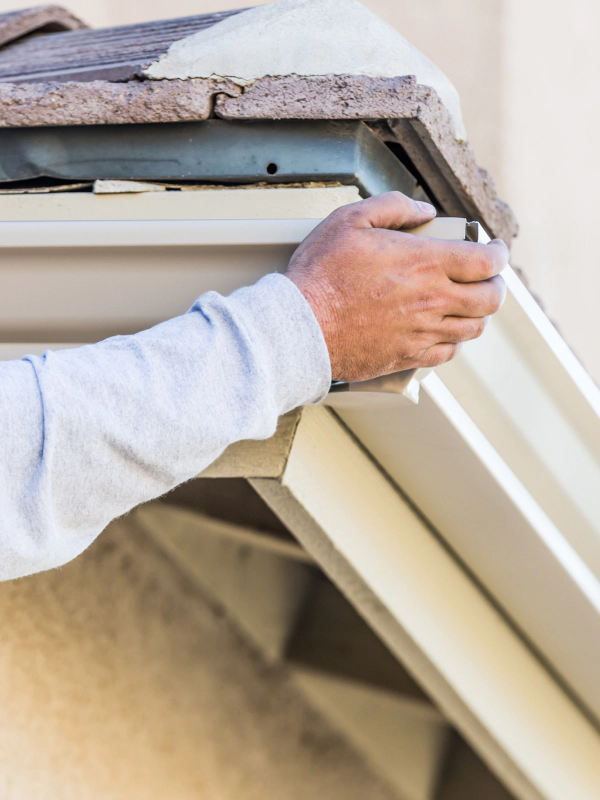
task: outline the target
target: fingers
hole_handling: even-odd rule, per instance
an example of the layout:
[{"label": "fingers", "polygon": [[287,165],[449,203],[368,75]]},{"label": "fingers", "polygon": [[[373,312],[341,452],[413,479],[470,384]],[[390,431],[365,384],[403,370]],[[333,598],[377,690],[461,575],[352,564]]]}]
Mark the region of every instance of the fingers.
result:
[{"label": "fingers", "polygon": [[454,358],[460,351],[463,346],[459,343],[440,343],[429,348],[425,353],[422,361],[419,366],[426,368],[431,367],[435,367],[447,362]]},{"label": "fingers", "polygon": [[501,275],[484,281],[469,283],[451,283],[447,306],[447,316],[479,318],[495,314],[503,304],[506,293],[506,285]]},{"label": "fingers", "polygon": [[372,197],[342,209],[354,217],[354,224],[358,227],[369,227],[396,230],[401,229],[411,229],[427,222],[436,216],[436,209],[428,203],[414,200],[399,192],[391,192]]},{"label": "fingers", "polygon": [[452,344],[463,343],[480,337],[483,333],[489,321],[489,317],[467,319],[459,317],[447,317],[442,321],[438,334],[443,343],[448,343]]},{"label": "fingers", "polygon": [[443,240],[428,238],[423,238],[416,241],[413,246],[427,252],[429,257],[437,262],[451,280],[461,283],[468,283],[486,280],[497,275],[508,265],[509,253],[508,249],[502,240],[496,239],[485,245],[468,242]]}]

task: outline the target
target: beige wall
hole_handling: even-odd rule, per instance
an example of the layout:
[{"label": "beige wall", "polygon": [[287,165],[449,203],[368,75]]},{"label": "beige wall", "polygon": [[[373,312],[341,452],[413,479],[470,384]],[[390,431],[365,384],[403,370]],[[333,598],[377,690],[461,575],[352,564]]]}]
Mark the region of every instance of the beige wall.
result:
[{"label": "beige wall", "polygon": [[63,569],[0,585],[1,642],[0,647],[0,796],[5,800],[273,800],[394,800],[394,795],[375,779],[361,760],[302,699],[281,667],[266,666],[229,624],[130,521],[114,523],[87,553]]},{"label": "beige wall", "polygon": [[[514,248],[514,262],[524,269],[545,307],[596,379],[600,382],[600,353],[596,333],[597,297],[600,291],[600,256],[589,230],[581,231],[581,220],[593,227],[596,187],[600,180],[600,91],[600,4],[595,0],[575,0],[567,5],[554,0],[387,0],[363,0],[445,70],[461,92],[467,128],[481,165],[490,169],[505,199],[513,205],[521,222],[521,235]],[[116,24],[237,7],[240,0],[158,0],[65,0],[76,12],[95,25]],[[19,6],[19,0],[0,0],[0,10]]]},{"label": "beige wall", "polygon": [[514,258],[527,272],[559,328],[598,382],[600,378],[600,336],[598,323],[600,286],[600,250],[594,235],[597,197],[600,178],[600,6],[596,0],[580,0],[567,4],[554,0],[507,0],[505,64],[505,100],[503,114],[503,153],[501,183],[507,198],[514,206],[522,225],[522,234],[515,246]]}]

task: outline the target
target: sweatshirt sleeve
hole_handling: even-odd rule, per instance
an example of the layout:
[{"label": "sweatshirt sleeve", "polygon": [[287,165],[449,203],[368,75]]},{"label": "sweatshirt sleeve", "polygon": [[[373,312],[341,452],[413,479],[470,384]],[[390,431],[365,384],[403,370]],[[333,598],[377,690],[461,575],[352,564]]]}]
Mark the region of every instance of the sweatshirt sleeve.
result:
[{"label": "sweatshirt sleeve", "polygon": [[20,361],[0,362],[0,579],[5,580],[60,566],[81,553],[113,518],[197,475],[236,440],[269,438],[275,431],[278,417],[299,405],[321,401],[329,389],[331,372],[327,347],[313,312],[296,286],[283,275],[274,274],[225,298],[212,291],[200,297],[187,314],[135,335],[114,337],[98,344],[27,357]]}]

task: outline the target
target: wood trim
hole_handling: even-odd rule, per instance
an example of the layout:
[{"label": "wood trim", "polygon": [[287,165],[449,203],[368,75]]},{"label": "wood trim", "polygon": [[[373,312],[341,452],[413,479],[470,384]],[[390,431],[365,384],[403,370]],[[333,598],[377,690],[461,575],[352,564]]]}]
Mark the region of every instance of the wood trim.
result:
[{"label": "wood trim", "polygon": [[222,456],[210,465],[199,477],[208,478],[266,478],[277,479],[281,477],[284,471],[298,424],[302,413],[302,409],[297,409],[279,418],[276,434],[269,439],[264,441],[247,440],[235,443],[226,449]]}]

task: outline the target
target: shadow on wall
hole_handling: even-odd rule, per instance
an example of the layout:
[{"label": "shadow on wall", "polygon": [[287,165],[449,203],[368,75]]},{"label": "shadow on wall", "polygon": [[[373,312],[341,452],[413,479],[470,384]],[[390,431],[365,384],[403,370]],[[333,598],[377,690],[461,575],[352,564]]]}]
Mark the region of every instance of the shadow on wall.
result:
[{"label": "shadow on wall", "polygon": [[392,800],[393,795],[374,778],[358,757],[305,703],[290,684],[284,670],[266,666],[229,624],[127,518],[114,523],[81,558],[59,570],[0,585],[0,614],[4,622],[0,656],[0,795],[5,799],[29,797],[126,800],[159,798],[233,800],[262,800],[266,797],[335,800]]}]

